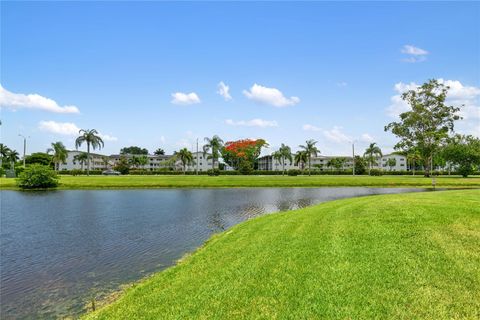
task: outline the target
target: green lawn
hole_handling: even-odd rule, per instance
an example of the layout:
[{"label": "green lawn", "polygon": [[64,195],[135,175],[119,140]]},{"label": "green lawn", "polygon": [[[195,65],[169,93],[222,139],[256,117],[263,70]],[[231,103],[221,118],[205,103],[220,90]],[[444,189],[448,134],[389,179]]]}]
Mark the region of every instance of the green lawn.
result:
[{"label": "green lawn", "polygon": [[374,196],[334,201],[300,210],[268,215],[242,223],[212,238],[201,248],[175,266],[149,278],[129,289],[114,303],[94,313],[86,315],[85,319],[436,319],[480,319],[480,190],[461,190],[410,194]]},{"label": "green lawn", "polygon": [[[60,182],[60,189],[98,189],[141,188],[208,187],[313,187],[336,186],[361,186],[384,187],[431,187],[433,179],[420,176],[383,176],[379,177],[361,176],[297,176],[293,177],[287,176],[220,176],[216,177],[202,176],[132,176],[62,176]],[[444,176],[436,178],[436,187],[480,188],[480,176],[465,178],[456,176]],[[14,179],[0,178],[0,189],[16,189]]]}]

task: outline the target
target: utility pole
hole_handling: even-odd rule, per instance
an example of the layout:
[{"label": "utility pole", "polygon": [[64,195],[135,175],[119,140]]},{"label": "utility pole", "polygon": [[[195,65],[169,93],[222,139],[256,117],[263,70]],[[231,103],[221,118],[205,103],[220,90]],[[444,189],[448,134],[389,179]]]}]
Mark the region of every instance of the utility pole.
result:
[{"label": "utility pole", "polygon": [[199,155],[198,153],[199,151],[198,146],[199,148],[198,143],[198,137],[196,140],[196,160],[197,158],[196,165],[196,175],[198,175],[198,168],[199,158],[198,160]]},{"label": "utility pole", "polygon": [[26,165],[25,161],[26,155],[26,143],[27,137],[23,136],[25,135],[19,134],[19,136],[23,137],[23,165],[24,169]]},{"label": "utility pole", "polygon": [[352,141],[352,164],[353,172],[352,170],[353,176],[355,176],[355,152],[354,145],[355,141]]}]

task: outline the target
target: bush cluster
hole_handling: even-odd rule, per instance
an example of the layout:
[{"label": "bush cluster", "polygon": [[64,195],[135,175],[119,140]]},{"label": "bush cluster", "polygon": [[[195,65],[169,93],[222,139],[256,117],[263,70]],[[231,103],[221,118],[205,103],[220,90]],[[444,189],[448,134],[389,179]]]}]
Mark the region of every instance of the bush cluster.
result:
[{"label": "bush cluster", "polygon": [[58,175],[48,166],[37,164],[35,164],[28,167],[21,173],[17,179],[17,185],[22,189],[41,189],[54,188],[58,186]]}]

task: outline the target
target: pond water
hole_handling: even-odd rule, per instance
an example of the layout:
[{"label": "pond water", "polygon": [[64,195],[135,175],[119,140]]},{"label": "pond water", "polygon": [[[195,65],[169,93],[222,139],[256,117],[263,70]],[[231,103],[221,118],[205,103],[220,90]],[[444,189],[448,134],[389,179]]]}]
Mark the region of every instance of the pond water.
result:
[{"label": "pond water", "polygon": [[212,235],[245,220],[262,214],[299,208],[334,199],[379,194],[426,191],[423,189],[390,188],[244,188],[240,189],[179,189],[157,190],[87,190],[35,192],[1,191],[0,239],[1,243],[0,272],[1,319],[35,319],[71,316],[75,317],[84,312],[87,302],[118,289],[120,285],[137,280],[147,275],[170,266],[186,253],[194,250]]}]

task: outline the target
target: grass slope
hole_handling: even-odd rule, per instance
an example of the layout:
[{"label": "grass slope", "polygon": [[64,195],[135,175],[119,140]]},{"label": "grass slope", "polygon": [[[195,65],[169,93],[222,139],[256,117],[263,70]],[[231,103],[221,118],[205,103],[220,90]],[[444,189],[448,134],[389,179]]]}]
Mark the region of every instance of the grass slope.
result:
[{"label": "grass slope", "polygon": [[480,315],[480,190],[464,190],[396,195],[374,196],[335,201],[300,210],[269,215],[248,221],[212,238],[208,243],[176,266],[159,273],[128,290],[118,301],[96,312],[86,315],[86,319],[362,319],[478,319]]},{"label": "grass slope", "polygon": [[[361,176],[297,176],[293,177],[287,176],[220,176],[216,177],[202,176],[177,176],[75,176],[61,176],[59,189],[111,189],[134,188],[148,188],[223,187],[311,187],[334,186],[361,186],[384,187],[431,187],[432,179],[419,176],[383,176],[379,177]],[[458,187],[463,188],[480,187],[480,177],[465,178],[449,176],[436,177],[436,187]],[[0,178],[0,189],[16,189],[15,179]]]}]

